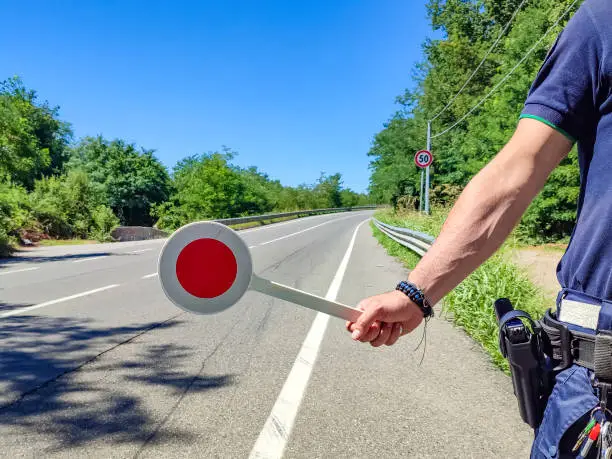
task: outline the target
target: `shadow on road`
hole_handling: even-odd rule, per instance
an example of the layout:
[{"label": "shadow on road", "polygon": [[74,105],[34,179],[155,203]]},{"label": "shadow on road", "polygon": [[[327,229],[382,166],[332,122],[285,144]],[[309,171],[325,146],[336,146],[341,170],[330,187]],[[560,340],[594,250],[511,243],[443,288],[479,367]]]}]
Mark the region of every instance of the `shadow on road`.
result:
[{"label": "shadow on road", "polygon": [[0,314],[5,312],[9,312],[13,310],[31,306],[34,304],[30,303],[5,303],[1,301],[0,302]]},{"label": "shadow on road", "polygon": [[[154,434],[156,441],[181,443],[192,440],[192,433],[164,427],[159,412],[153,420],[151,406],[145,407],[144,394],[163,387],[179,400],[188,392],[209,390],[231,384],[232,376],[208,376],[184,369],[186,360],[194,358],[193,349],[172,344],[154,345],[138,344],[132,357],[117,362],[110,359],[92,359],[113,346],[135,345],[131,338],[153,328],[167,328],[179,325],[180,321],[172,320],[167,322],[109,328],[95,328],[85,320],[37,316],[15,316],[0,321],[0,450],[16,449],[24,437],[37,444],[36,451],[60,451],[102,439],[106,443],[146,443]],[[92,361],[80,370],[74,371],[76,366]]]},{"label": "shadow on road", "polygon": [[0,258],[0,269],[12,267],[12,265],[20,263],[41,263],[58,261],[77,260],[95,257],[124,255],[124,254],[109,252],[95,252],[93,253],[71,254],[52,256],[22,255],[9,258]]}]

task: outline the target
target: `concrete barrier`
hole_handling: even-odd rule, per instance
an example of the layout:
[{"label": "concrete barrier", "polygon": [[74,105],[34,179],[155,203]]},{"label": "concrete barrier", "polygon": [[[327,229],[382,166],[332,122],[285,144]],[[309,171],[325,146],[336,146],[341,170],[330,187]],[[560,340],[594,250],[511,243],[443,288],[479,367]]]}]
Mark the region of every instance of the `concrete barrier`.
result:
[{"label": "concrete barrier", "polygon": [[120,242],[157,239],[167,237],[167,233],[158,229],[150,227],[126,226],[115,228],[111,233],[111,237],[115,240]]}]

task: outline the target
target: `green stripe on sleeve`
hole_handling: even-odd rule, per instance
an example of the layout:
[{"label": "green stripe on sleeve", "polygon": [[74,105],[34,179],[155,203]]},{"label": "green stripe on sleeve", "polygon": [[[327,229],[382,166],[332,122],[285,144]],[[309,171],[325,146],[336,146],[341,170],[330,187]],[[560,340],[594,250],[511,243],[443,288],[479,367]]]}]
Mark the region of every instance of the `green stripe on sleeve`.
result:
[{"label": "green stripe on sleeve", "polygon": [[541,117],[535,115],[527,114],[522,114],[519,119],[527,118],[536,120],[541,122],[552,128],[560,133],[570,140],[571,142],[575,143],[577,140],[566,131],[547,120]]}]

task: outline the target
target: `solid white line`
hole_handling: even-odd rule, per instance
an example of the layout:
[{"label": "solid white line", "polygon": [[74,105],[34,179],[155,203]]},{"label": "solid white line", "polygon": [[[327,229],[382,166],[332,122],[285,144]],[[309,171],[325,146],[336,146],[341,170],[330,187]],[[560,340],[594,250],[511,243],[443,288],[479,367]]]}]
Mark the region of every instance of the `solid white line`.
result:
[{"label": "solid white line", "polygon": [[107,286],[61,298],[31,306],[12,311],[2,314],[0,314],[0,318],[8,317],[24,313],[32,310],[41,308],[63,302],[86,296],[96,293],[114,288],[119,286],[119,284],[113,284]]},{"label": "solid white line", "polygon": [[302,230],[297,232],[293,233],[268,241],[267,241],[252,247],[257,247],[266,245],[275,242],[291,237],[298,235],[303,233],[330,223],[341,221],[345,219],[351,218],[352,216],[342,218],[330,220],[322,223]]},{"label": "solid white line", "polygon": [[89,258],[85,258],[73,261],[73,263],[80,263],[95,260],[103,258],[105,258],[109,255],[101,255],[103,256],[98,256]]},{"label": "solid white line", "polygon": [[[296,416],[308,384],[330,316],[322,313],[318,313],[305,339],[293,366],[269,416],[249,456],[250,459],[261,458],[271,459],[281,458],[292,430]],[[355,242],[357,234],[360,228],[369,219],[360,223],[354,231],[352,238],[325,297],[330,300],[336,300]]]},{"label": "solid white line", "polygon": [[156,273],[154,273],[143,276],[142,277],[141,279],[146,279],[154,277],[158,275],[157,271]]},{"label": "solid white line", "polygon": [[5,275],[22,272],[31,271],[39,269],[39,267],[30,267],[32,268],[27,268],[9,271],[4,272],[0,272],[0,275]]},{"label": "solid white line", "polygon": [[145,249],[136,250],[132,251],[126,253],[133,254],[141,253],[153,250],[153,248],[149,248]]}]

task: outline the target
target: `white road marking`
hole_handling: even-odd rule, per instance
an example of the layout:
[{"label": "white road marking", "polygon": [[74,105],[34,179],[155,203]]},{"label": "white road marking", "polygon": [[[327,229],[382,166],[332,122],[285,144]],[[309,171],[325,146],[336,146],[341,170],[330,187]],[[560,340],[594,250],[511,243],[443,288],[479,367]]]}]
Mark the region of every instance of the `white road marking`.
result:
[{"label": "white road marking", "polygon": [[250,248],[263,246],[275,242],[291,237],[298,235],[303,233],[330,223],[336,222],[353,217],[351,216],[342,218],[330,220],[317,225],[312,226],[297,232],[292,233],[269,241],[264,242],[255,246],[249,247]]},{"label": "white road marking", "polygon": [[39,267],[30,267],[32,268],[28,268],[13,270],[12,271],[0,272],[0,275],[5,275],[22,272],[31,271],[39,269]]},{"label": "white road marking", "polygon": [[[240,234],[242,234],[261,230],[269,228],[276,228],[308,219],[314,219],[314,217],[321,217],[333,215],[340,213],[341,212],[336,213],[320,214],[304,217],[289,219],[291,220],[276,223],[272,223],[265,225],[253,228],[243,230],[239,230]],[[362,211],[352,211],[351,214],[354,215]],[[346,211],[342,213],[347,213]]]},{"label": "white road marking", "polygon": [[67,301],[86,296],[91,295],[96,293],[114,288],[119,286],[121,284],[112,284],[104,287],[99,288],[69,296],[49,301],[35,305],[27,307],[12,311],[2,314],[0,314],[0,318],[3,318],[25,313],[26,312],[48,306]]},{"label": "white road marking", "polygon": [[154,273],[143,276],[142,277],[141,279],[146,279],[151,278],[159,275],[158,274],[157,272],[155,273]]},{"label": "white road marking", "polygon": [[289,219],[291,220],[276,223],[272,223],[253,228],[243,230],[239,230],[240,234],[252,232],[268,228],[277,228],[282,226],[300,221],[302,221],[306,218],[328,215],[334,215],[332,214],[318,214],[320,215]]},{"label": "white road marking", "polygon": [[141,253],[153,250],[153,248],[149,248],[145,249],[136,250],[132,251],[126,253],[133,254]]},{"label": "white road marking", "polygon": [[[282,457],[288,440],[299,408],[308,384],[330,316],[322,313],[318,313],[305,339],[293,366],[269,416],[250,454],[249,459],[262,458],[270,459]],[[355,242],[357,234],[360,228],[369,219],[360,223],[354,231],[352,238],[325,297],[330,300],[336,300]]]},{"label": "white road marking", "polygon": [[268,228],[277,228],[288,224],[293,223],[299,220],[303,220],[303,218],[295,218],[284,222],[272,223],[252,228],[237,231],[241,234],[248,233]]},{"label": "white road marking", "polygon": [[89,258],[85,258],[73,261],[73,263],[80,263],[95,260],[105,258],[109,255],[101,255],[103,256],[98,256]]}]

